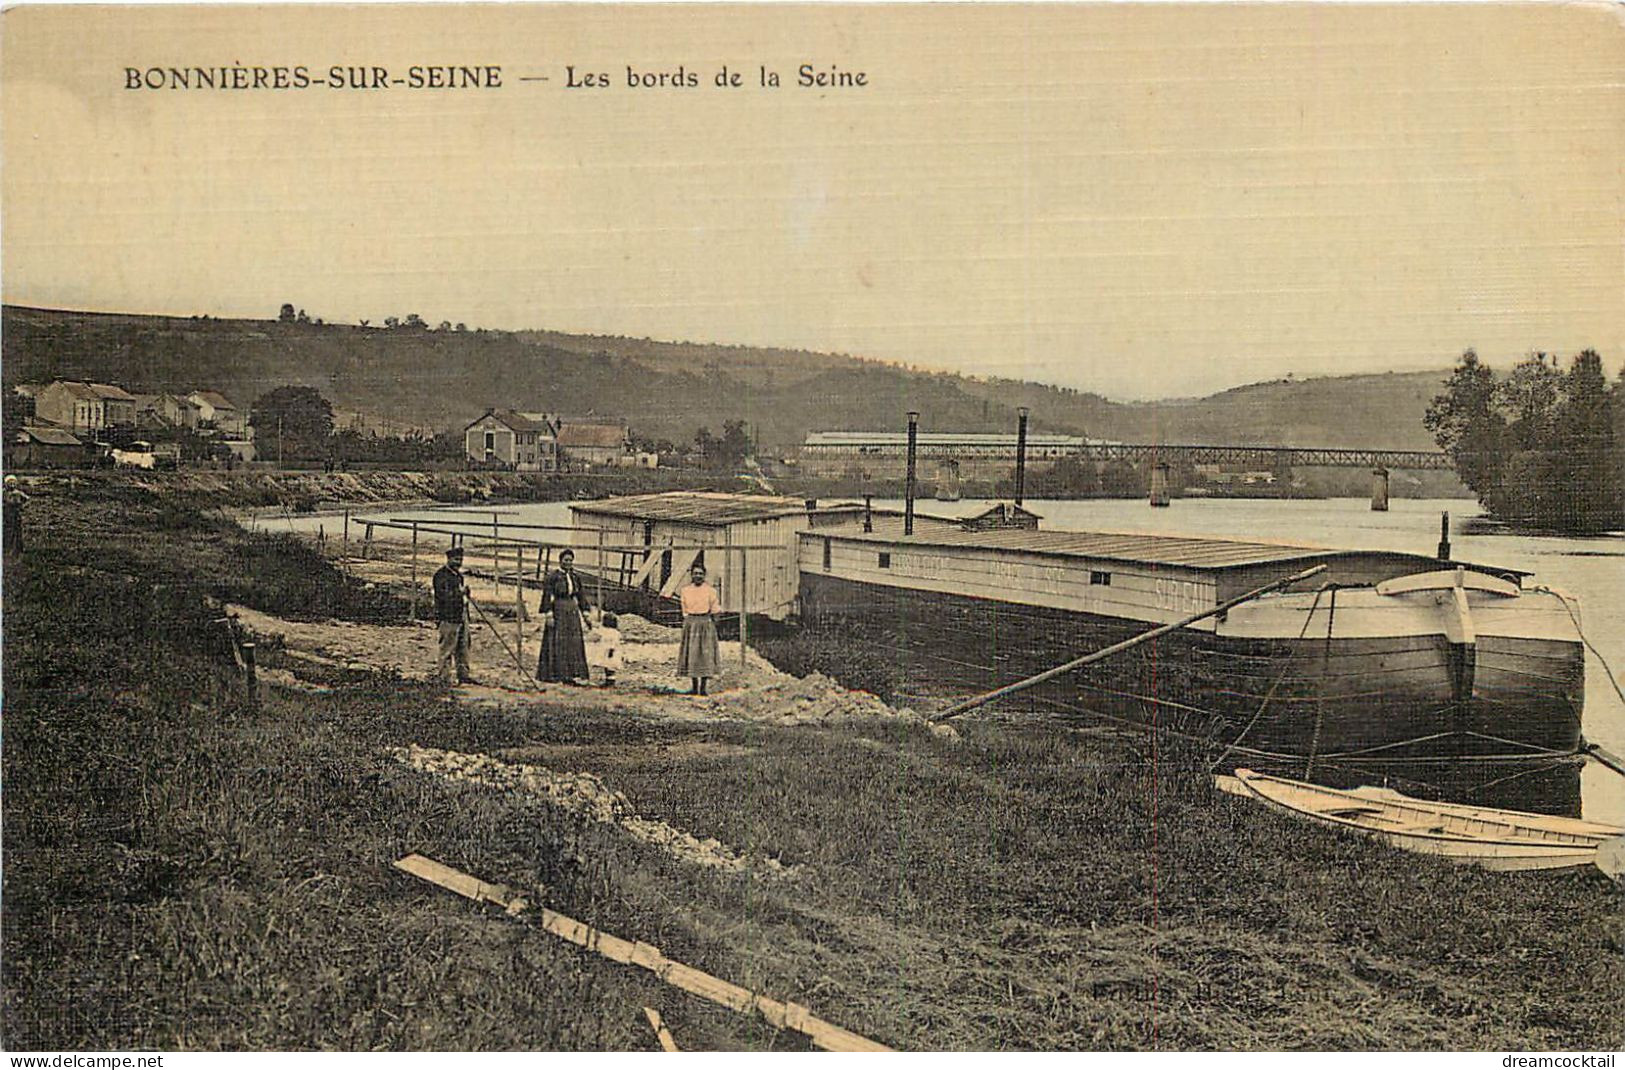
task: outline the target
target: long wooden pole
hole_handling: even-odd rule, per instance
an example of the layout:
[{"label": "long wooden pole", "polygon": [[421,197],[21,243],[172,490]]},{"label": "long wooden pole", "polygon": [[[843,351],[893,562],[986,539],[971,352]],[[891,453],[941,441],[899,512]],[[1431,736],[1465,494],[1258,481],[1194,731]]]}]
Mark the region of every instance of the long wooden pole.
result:
[{"label": "long wooden pole", "polygon": [[1078,668],[1100,661],[1205,619],[1226,612],[1230,609],[1268,593],[1312,577],[1326,571],[1327,566],[1320,565],[1259,587],[1227,600],[1215,606],[1172,623],[1161,626],[1022,680],[960,702],[935,715],[933,721],[944,721],[1008,696],[1026,690]]},{"label": "long wooden pole", "polygon": [[537,908],[504,886],[488,883],[422,855],[410,854],[394,862],[395,868],[469,899],[498,906],[511,916],[534,912],[546,932],[617,963],[646,969],[662,982],[741,1013],[758,1015],[775,1028],[795,1030],[824,1050],[879,1052],[892,1050],[879,1043],[811,1015],[807,1006],[773,999],[666,957],[660,949],[642,942],[629,941],[543,907]]}]

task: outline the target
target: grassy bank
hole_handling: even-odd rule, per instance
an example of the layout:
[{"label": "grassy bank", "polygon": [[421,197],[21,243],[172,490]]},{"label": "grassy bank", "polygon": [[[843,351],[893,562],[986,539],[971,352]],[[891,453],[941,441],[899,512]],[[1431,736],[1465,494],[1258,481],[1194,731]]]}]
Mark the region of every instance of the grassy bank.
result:
[{"label": "grassy bank", "polygon": [[[1619,1048],[1625,1041],[1620,890],[1593,873],[1500,876],[1419,859],[1300,825],[1213,792],[1193,755],[1136,737],[968,722],[956,747],[900,720],[789,728],[750,723],[661,721],[556,703],[473,709],[423,685],[329,670],[322,694],[269,689],[257,710],[244,705],[205,596],[234,600],[280,615],[399,620],[397,600],[344,579],[295,541],[247,533],[149,492],[54,487],[29,506],[26,555],[5,570],[4,1042],[9,1049],[111,1047],[654,1048],[641,1007],[658,1007],[685,1048],[795,1046],[794,1040],[394,873],[388,863],[414,849],[481,876],[542,892],[545,903],[899,1047],[1146,1048]],[[607,825],[584,823],[532,799],[419,774],[391,761],[387,748],[413,744],[598,774],[642,815],[795,868],[773,882],[685,863]]]}]

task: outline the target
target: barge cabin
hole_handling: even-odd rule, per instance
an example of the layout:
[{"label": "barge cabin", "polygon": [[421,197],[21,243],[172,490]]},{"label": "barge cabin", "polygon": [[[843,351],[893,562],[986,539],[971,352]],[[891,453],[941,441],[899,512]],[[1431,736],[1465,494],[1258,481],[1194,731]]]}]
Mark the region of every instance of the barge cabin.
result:
[{"label": "barge cabin", "polygon": [[[800,588],[795,561],[797,535],[804,531],[844,528],[863,529],[866,507],[861,503],[844,502],[821,505],[817,500],[707,492],[663,492],[572,504],[574,540],[581,568],[603,577],[608,588],[622,594],[621,603],[655,619],[670,620],[676,612],[673,597],[696,561],[704,564],[728,616],[742,612],[782,621],[793,612]],[[959,530],[958,520],[916,514],[916,530]],[[868,513],[883,522],[901,514],[876,508]],[[616,549],[606,549],[599,561],[599,544]]]}]

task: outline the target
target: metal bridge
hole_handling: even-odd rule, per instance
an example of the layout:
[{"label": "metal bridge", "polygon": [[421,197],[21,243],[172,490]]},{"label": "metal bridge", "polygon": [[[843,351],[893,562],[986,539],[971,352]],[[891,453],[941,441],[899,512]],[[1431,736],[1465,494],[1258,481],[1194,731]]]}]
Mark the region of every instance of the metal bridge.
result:
[{"label": "metal bridge", "polygon": [[1090,443],[1079,448],[1078,455],[1094,461],[1125,461],[1131,463],[1158,463],[1245,465],[1267,470],[1282,464],[1288,467],[1346,467],[1418,470],[1450,470],[1452,465],[1448,454],[1435,451],[1244,446],[1233,445]]}]

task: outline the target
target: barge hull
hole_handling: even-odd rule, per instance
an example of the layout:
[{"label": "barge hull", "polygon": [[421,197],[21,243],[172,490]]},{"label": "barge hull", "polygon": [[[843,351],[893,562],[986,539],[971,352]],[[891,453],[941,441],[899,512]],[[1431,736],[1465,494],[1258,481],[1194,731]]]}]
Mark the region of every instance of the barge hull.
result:
[{"label": "barge hull", "polygon": [[[1330,637],[1321,633],[1285,638],[1244,638],[1189,628],[1052,682],[1014,700],[1017,708],[1082,719],[1100,715],[1141,725],[1166,727],[1233,749],[1227,764],[1264,767],[1341,784],[1385,783],[1434,797],[1484,804],[1512,802],[1558,814],[1578,812],[1578,764],[1565,758],[1578,748],[1584,655],[1578,644],[1539,638],[1479,636],[1470,694],[1458,698],[1461,655],[1444,635]],[[801,589],[803,619],[813,628],[835,627],[853,638],[894,651],[911,691],[948,697],[996,688],[1147,630],[1143,621],[946,593],[888,586],[803,571]]]}]

